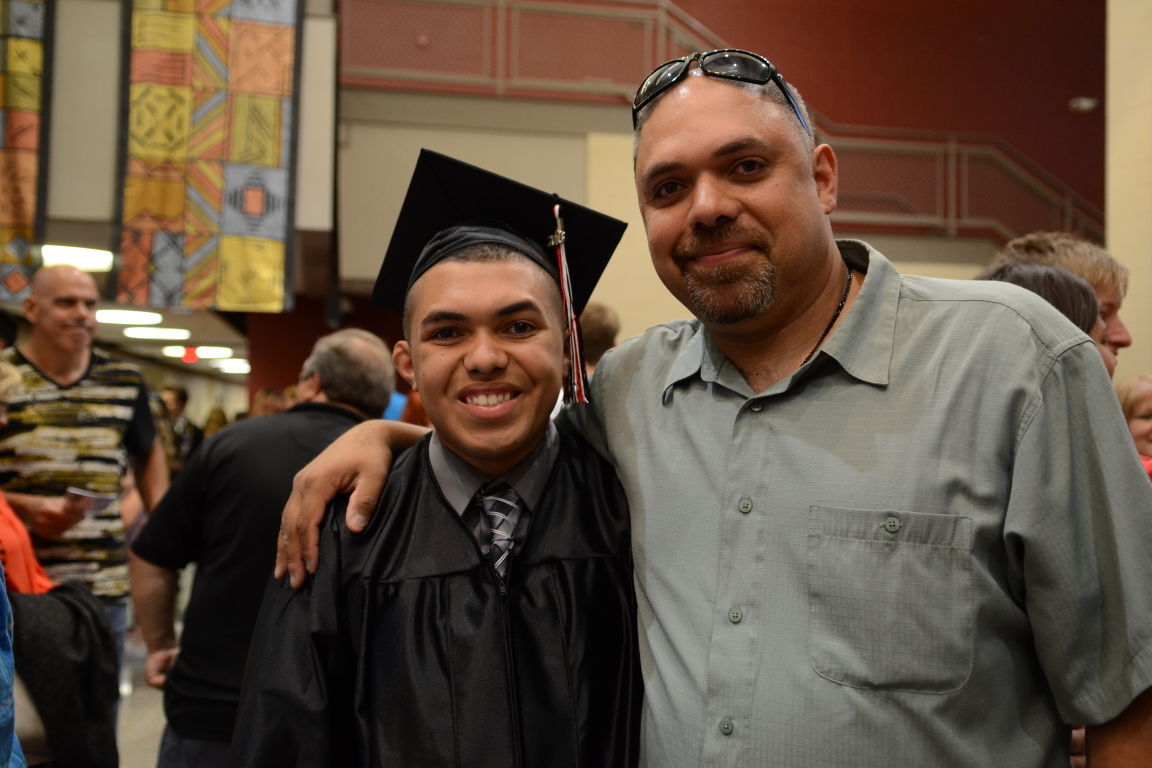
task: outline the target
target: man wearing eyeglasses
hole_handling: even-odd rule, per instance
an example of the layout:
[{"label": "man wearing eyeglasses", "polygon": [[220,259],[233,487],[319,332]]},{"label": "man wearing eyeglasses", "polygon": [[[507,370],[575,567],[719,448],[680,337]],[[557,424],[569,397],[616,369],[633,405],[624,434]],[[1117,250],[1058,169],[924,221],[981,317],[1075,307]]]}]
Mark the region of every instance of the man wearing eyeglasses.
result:
[{"label": "man wearing eyeglasses", "polygon": [[[1043,301],[1007,286],[905,277],[865,242],[835,240],[828,215],[837,207],[837,159],[831,147],[814,142],[801,100],[765,59],[743,51],[719,51],[668,62],[647,78],[635,98],[635,181],[654,266],[665,285],[696,318],[658,326],[606,354],[592,383],[592,414],[568,414],[568,424],[598,442],[617,469],[630,501],[645,677],[644,756],[647,766],[1067,766],[1069,722],[1109,723],[1088,733],[1093,767],[1150,765],[1152,697],[1142,693],[1152,682],[1152,539],[1147,521],[1152,491],[1129,444],[1095,345]],[[333,485],[356,489],[348,521],[356,529],[379,490],[384,428],[356,433],[299,479],[282,528],[281,565],[297,583],[316,560],[314,524]]]}]

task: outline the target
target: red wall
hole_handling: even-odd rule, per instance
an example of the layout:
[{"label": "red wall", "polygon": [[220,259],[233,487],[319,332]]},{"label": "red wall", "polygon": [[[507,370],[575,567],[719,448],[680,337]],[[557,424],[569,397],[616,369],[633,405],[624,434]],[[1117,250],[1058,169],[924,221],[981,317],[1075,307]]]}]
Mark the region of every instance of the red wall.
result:
[{"label": "red wall", "polygon": [[[812,107],[838,124],[986,133],[1000,136],[1098,206],[1103,206],[1104,180],[1105,3],[1100,0],[942,0],[675,0],[675,4],[731,45],[764,53],[802,92]],[[1077,96],[1092,96],[1102,101],[1095,114],[1074,114],[1067,109],[1068,99]]]},{"label": "red wall", "polygon": [[[324,321],[323,302],[316,299],[297,297],[295,310],[281,314],[262,314],[252,313],[248,315],[248,342],[251,371],[248,377],[249,397],[263,387],[283,388],[296,383],[302,365],[316,340],[333,330]],[[375,333],[391,345],[401,337],[400,315],[371,304],[367,297],[349,297],[351,308],[340,327],[358,327]],[[401,390],[406,391],[408,387],[398,380]]]}]

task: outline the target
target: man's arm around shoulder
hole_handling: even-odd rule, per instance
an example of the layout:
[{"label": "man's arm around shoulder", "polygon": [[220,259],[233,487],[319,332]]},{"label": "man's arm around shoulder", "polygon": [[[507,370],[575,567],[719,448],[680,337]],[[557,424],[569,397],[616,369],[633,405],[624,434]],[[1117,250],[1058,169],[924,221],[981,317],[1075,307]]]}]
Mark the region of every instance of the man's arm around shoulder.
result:
[{"label": "man's arm around shoulder", "polygon": [[277,580],[287,574],[293,587],[302,586],[310,573],[316,572],[319,557],[318,526],[328,504],[339,494],[349,494],[345,518],[349,531],[362,532],[376,508],[394,457],[416,443],[429,430],[405,423],[375,419],[352,427],[295,475],[292,492],[282,515],[274,574]]}]

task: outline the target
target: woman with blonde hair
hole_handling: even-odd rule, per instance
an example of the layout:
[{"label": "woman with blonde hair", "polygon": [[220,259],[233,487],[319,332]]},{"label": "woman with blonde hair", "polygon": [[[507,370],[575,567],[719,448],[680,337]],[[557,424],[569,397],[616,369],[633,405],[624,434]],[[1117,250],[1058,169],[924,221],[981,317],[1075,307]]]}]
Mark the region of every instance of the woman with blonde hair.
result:
[{"label": "woman with blonde hair", "polygon": [[1140,374],[1125,381],[1117,386],[1117,394],[1126,420],[1137,450],[1146,469],[1152,479],[1152,375]]},{"label": "woman with blonde hair", "polygon": [[207,439],[229,423],[227,415],[222,408],[216,407],[208,414],[203,427],[203,438]]}]

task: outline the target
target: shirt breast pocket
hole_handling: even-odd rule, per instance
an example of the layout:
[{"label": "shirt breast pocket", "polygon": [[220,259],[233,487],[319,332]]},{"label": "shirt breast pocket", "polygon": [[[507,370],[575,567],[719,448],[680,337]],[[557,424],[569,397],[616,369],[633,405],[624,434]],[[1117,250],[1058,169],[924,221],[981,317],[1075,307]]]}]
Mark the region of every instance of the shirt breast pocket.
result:
[{"label": "shirt breast pocket", "polygon": [[974,611],[971,551],[972,520],[968,517],[898,511],[867,511],[811,506],[808,539],[809,659],[814,670],[829,681],[852,687],[941,694],[959,689],[969,677],[972,667]]}]

